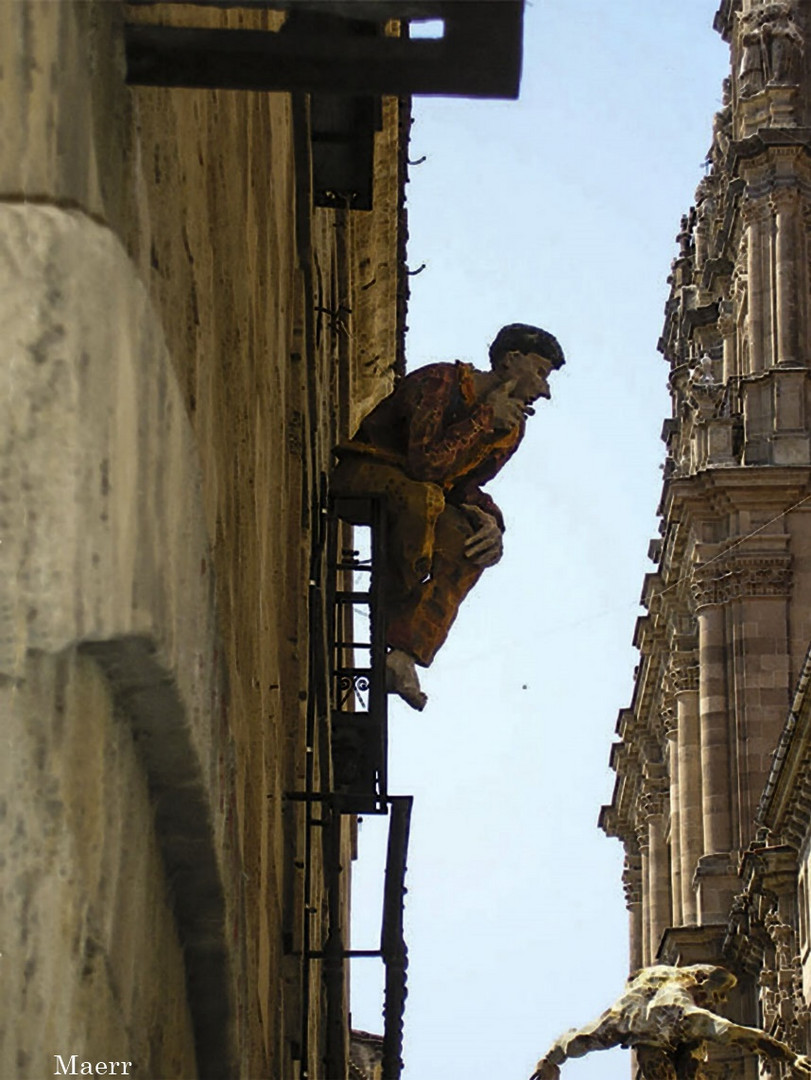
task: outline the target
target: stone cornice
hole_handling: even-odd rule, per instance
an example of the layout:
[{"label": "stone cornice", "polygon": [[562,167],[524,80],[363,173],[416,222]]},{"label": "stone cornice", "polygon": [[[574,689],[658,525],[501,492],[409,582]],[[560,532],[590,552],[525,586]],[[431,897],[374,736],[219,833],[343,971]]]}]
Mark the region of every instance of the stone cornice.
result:
[{"label": "stone cornice", "polygon": [[790,556],[786,554],[764,555],[737,554],[726,556],[694,569],[690,583],[691,592],[696,611],[707,606],[724,604],[736,599],[789,596],[791,590],[792,576]]},{"label": "stone cornice", "polygon": [[811,484],[811,470],[803,466],[748,465],[721,469],[708,469],[688,477],[676,477],[666,482],[660,510],[668,521],[688,522],[694,518],[702,520],[713,519],[737,509],[756,508],[775,514],[790,507],[807,493]]},{"label": "stone cornice", "polygon": [[761,157],[768,161],[770,154],[777,150],[789,151],[798,158],[811,158],[811,129],[795,127],[791,128],[773,128],[761,128],[757,133],[735,141],[730,146],[728,162],[730,174],[736,174],[743,163],[750,163]]}]

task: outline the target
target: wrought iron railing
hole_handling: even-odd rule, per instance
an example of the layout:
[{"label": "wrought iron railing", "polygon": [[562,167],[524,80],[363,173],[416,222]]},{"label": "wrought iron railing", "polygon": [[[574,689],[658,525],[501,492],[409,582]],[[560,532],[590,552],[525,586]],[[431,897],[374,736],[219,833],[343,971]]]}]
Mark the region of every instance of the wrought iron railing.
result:
[{"label": "wrought iron railing", "polygon": [[[340,798],[343,812],[362,813],[386,813],[388,736],[386,674],[385,577],[385,518],[382,500],[377,497],[334,499],[332,510],[332,529],[326,558],[332,570],[331,607],[332,686],[331,733],[334,793]],[[352,547],[345,547],[341,533],[350,525],[354,528]],[[367,533],[361,549],[358,532]]]}]

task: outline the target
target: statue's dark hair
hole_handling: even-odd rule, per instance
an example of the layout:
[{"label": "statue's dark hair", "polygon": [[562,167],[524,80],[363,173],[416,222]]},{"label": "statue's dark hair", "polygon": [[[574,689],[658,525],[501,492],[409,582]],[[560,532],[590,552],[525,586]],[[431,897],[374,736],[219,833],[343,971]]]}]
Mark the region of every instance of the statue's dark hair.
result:
[{"label": "statue's dark hair", "polygon": [[557,370],[565,363],[564,353],[557,339],[550,333],[540,328],[525,324],[509,324],[500,330],[490,347],[489,353],[491,366],[495,368],[503,356],[513,350],[524,354],[537,353],[550,361]]}]

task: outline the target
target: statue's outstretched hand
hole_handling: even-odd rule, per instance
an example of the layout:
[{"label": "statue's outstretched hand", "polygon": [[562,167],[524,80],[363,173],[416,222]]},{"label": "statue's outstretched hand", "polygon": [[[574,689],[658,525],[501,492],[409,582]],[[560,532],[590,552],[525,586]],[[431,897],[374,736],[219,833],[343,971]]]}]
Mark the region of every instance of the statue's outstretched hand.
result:
[{"label": "statue's outstretched hand", "polygon": [[560,1067],[547,1059],[543,1059],[537,1063],[535,1071],[530,1078],[530,1080],[559,1080],[560,1074]]},{"label": "statue's outstretched hand", "polygon": [[793,1063],[791,1067],[795,1076],[802,1077],[811,1076],[811,1057],[803,1055],[798,1055]]},{"label": "statue's outstretched hand", "polygon": [[503,543],[501,531],[494,517],[479,507],[471,504],[464,504],[461,508],[474,526],[478,526],[475,531],[465,542],[465,555],[479,566],[486,568],[493,565],[499,561],[503,552]]}]

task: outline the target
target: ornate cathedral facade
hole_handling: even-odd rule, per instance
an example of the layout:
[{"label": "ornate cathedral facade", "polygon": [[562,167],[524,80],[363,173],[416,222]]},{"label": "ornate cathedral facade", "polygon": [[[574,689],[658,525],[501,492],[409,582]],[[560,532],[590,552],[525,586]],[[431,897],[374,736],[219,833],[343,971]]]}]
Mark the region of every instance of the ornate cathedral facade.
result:
[{"label": "ornate cathedral facade", "polygon": [[[672,414],[662,429],[666,450],[659,533],[649,552],[655,568],[646,576],[634,642],[640,653],[631,704],[620,712],[612,760],[617,780],[611,803],[601,813],[601,828],[624,844],[631,969],[657,963],[713,962],[728,966],[740,979],[735,1018],[764,1028],[807,1053],[811,996],[811,940],[808,878],[811,871],[811,241],[811,3],[723,0],[713,25],[730,46],[731,69],[695,204],[682,219],[659,347],[669,365]],[[757,1064],[729,1053],[714,1066],[719,1076],[756,1076]]]}]

